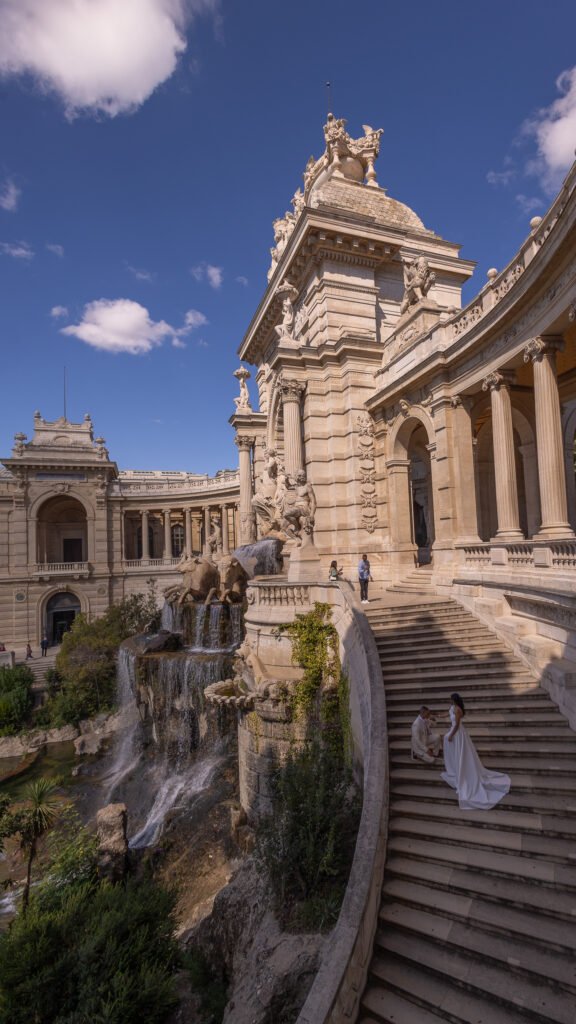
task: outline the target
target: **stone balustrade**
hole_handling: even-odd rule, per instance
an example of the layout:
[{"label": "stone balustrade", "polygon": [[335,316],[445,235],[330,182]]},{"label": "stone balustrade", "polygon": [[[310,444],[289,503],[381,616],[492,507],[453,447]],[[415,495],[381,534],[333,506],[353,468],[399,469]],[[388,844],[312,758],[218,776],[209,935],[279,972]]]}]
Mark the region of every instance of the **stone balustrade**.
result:
[{"label": "stone balustrade", "polygon": [[180,562],[180,557],[170,557],[164,558],[159,558],[125,559],[122,564],[124,569],[146,569],[153,568],[155,569],[165,567],[170,568],[176,565]]},{"label": "stone balustrade", "polygon": [[56,562],[52,563],[37,563],[34,570],[37,575],[73,575],[80,574],[87,575],[90,571],[90,566],[88,562]]},{"label": "stone balustrade", "polygon": [[494,569],[519,568],[543,570],[550,568],[557,570],[576,570],[576,540],[544,542],[534,541],[514,542],[509,544],[485,542],[473,545],[463,545],[460,549],[465,567],[473,569]]},{"label": "stone balustrade", "polygon": [[250,588],[248,594],[248,602],[257,606],[268,607],[299,607],[310,606],[311,600],[309,586],[276,583],[270,584],[259,582],[258,586]]}]

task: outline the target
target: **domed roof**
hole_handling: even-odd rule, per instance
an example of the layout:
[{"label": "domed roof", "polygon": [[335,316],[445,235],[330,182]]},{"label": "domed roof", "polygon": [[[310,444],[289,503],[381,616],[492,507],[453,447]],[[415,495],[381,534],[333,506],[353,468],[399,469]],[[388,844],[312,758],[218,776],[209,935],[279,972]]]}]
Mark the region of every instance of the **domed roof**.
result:
[{"label": "domed roof", "polygon": [[365,221],[371,221],[376,225],[389,226],[421,233],[432,234],[413,210],[401,202],[386,195],[384,190],[334,176],[313,184],[308,200],[308,205],[313,208],[326,208],[354,214]]}]

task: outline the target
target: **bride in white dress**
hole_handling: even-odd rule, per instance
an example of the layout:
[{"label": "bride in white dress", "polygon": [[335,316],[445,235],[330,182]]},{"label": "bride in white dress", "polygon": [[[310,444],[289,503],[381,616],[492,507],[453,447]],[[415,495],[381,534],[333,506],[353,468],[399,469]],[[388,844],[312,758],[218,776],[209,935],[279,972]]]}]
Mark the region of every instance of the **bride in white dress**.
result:
[{"label": "bride in white dress", "polygon": [[452,693],[451,698],[452,704],[449,710],[451,728],[444,738],[444,750],[445,770],[440,777],[457,791],[460,809],[469,810],[487,810],[493,807],[510,791],[510,777],[506,774],[489,770],[483,766],[463,722],[465,714],[464,702],[458,693]]}]

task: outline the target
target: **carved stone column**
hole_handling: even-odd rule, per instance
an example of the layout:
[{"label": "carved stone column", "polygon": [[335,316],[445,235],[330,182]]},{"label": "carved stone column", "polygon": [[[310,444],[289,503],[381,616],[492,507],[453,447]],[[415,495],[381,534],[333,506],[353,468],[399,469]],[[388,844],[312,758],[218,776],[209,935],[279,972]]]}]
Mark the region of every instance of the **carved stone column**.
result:
[{"label": "carved stone column", "polygon": [[454,396],[450,401],[452,438],[454,451],[453,470],[455,481],[454,495],[455,499],[457,525],[456,530],[457,539],[460,543],[467,542],[479,543],[475,474],[474,446],[471,416],[467,401],[459,396]]},{"label": "carved stone column", "polygon": [[239,454],[240,502],[240,527],[239,536],[240,544],[248,544],[255,540],[255,529],[254,516],[252,508],[253,486],[251,464],[251,452],[254,446],[255,436],[237,435],[235,439]]},{"label": "carved stone column", "polygon": [[222,503],[221,508],[221,518],[222,540],[222,553],[225,557],[230,554],[229,542],[228,506]]},{"label": "carved stone column", "polygon": [[148,510],[141,510],[141,517],[142,547],[141,556],[142,560],[148,560],[150,557],[149,542],[149,514]]},{"label": "carved stone column", "polygon": [[280,384],[283,407],[284,439],[284,449],[285,467],[288,474],[292,476],[300,470],[304,469],[304,452],[302,440],[300,407],[301,399],[306,387],[304,382],[282,378]]},{"label": "carved stone column", "polygon": [[504,372],[492,372],[483,380],[483,391],[490,391],[491,399],[495,478],[498,527],[496,535],[497,539],[513,541],[524,538],[519,523],[519,512],[517,482],[511,404],[509,388],[511,381],[511,375]]},{"label": "carved stone column", "polygon": [[187,507],[184,511],[185,531],[185,548],[188,554],[191,555],[193,549],[192,534],[192,522],[191,509]]},{"label": "carved stone column", "polygon": [[203,511],[204,513],[204,539],[203,552],[206,556],[210,554],[210,550],[208,544],[208,538],[211,532],[211,528],[210,515],[211,511],[210,506],[206,506]]},{"label": "carved stone column", "polygon": [[172,557],[172,548],[171,525],[171,509],[163,509],[164,523],[164,559],[168,559]]},{"label": "carved stone column", "polygon": [[531,340],[524,350],[524,361],[533,363],[537,453],[542,522],[538,537],[546,538],[569,537],[575,536],[568,521],[567,500],[563,448],[560,404],[556,370],[556,350],[563,348],[563,339],[551,337],[539,337]]},{"label": "carved stone column", "polygon": [[397,566],[413,566],[416,546],[413,540],[410,476],[410,459],[393,458],[386,461],[386,468],[388,488],[388,497],[390,508],[394,510],[390,517],[390,554],[392,562]]}]

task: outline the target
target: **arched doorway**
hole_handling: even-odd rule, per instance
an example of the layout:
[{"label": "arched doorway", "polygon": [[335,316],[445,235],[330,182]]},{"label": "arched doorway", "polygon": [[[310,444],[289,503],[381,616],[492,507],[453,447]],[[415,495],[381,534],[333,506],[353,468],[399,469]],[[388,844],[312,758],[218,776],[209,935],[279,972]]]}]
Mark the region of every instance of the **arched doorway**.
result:
[{"label": "arched doorway", "polygon": [[46,623],[45,630],[50,644],[60,644],[63,634],[69,630],[76,616],[81,610],[80,602],[76,595],[68,591],[63,591],[52,595],[47,602],[45,615]]},{"label": "arched doorway", "polygon": [[417,565],[429,564],[432,559],[432,547],[434,540],[434,522],[433,499],[430,453],[427,448],[428,438],[425,428],[420,424],[413,432],[409,440],[408,455],[410,462],[410,475],[412,526],[412,540],[417,548]]},{"label": "arched doorway", "polygon": [[81,563],[88,560],[88,538],[86,510],[80,501],[67,495],[61,495],[49,499],[39,509],[37,521],[37,561],[44,564],[65,563]]}]

